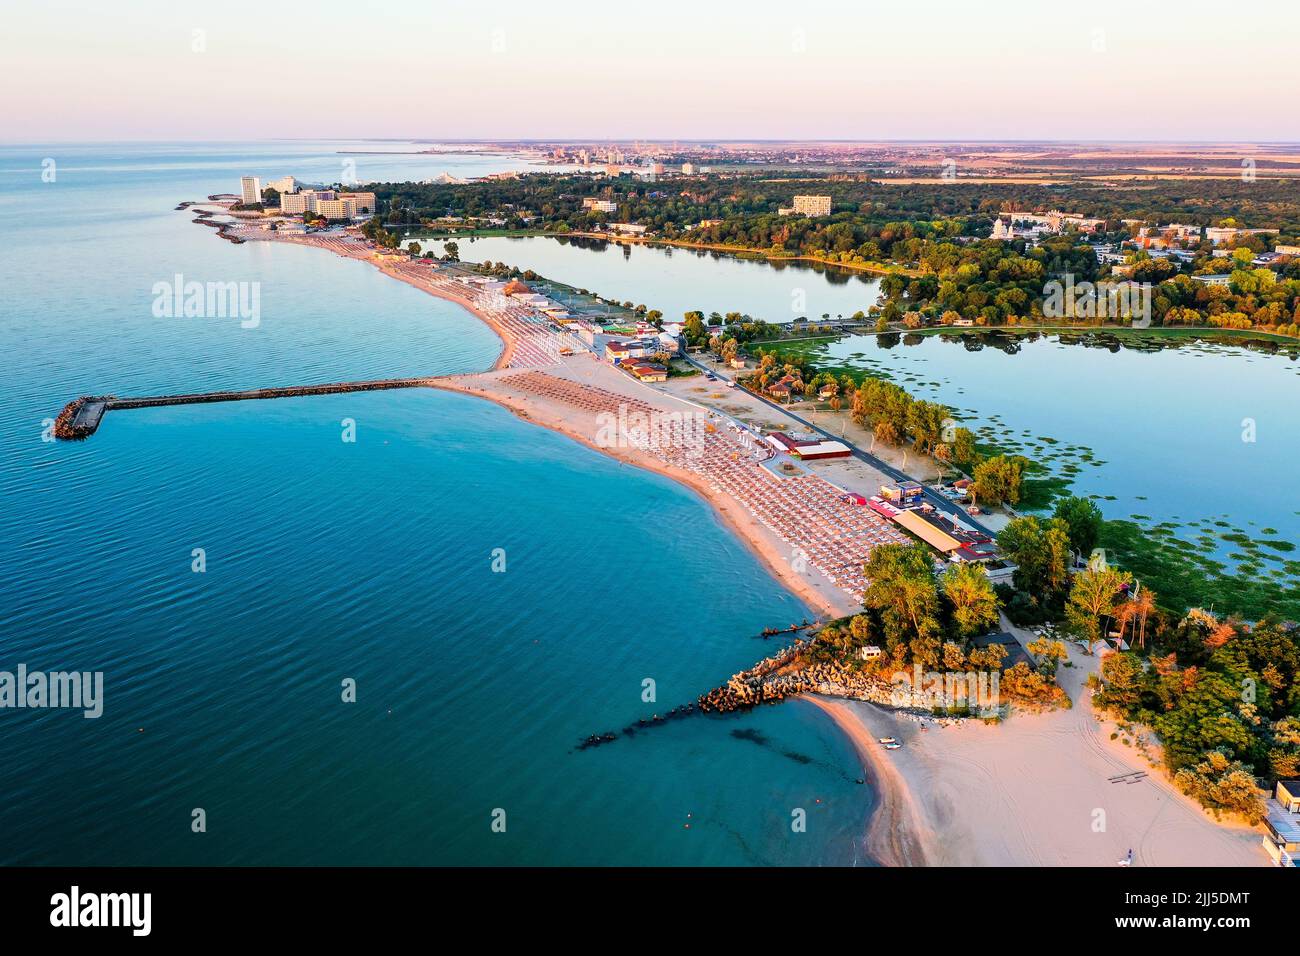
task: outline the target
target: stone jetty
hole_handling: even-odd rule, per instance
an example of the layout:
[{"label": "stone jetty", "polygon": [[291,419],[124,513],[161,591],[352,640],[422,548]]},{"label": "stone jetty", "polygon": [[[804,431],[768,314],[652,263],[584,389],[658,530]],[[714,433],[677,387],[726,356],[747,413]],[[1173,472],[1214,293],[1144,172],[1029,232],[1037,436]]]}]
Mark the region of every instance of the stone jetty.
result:
[{"label": "stone jetty", "polygon": [[219,237],[235,244],[243,244],[246,240],[229,232],[237,224],[226,222],[218,222],[210,218],[218,213],[204,210],[198,213],[192,222],[216,229]]},{"label": "stone jetty", "polygon": [[933,704],[922,695],[845,663],[810,660],[807,655],[809,644],[800,642],[762,660],[750,668],[733,675],[727,682],[698,698],[697,707],[702,713],[726,713],[751,709],[760,705],[776,703],[804,694],[815,694],[868,701],[897,709],[915,709],[930,713]]}]

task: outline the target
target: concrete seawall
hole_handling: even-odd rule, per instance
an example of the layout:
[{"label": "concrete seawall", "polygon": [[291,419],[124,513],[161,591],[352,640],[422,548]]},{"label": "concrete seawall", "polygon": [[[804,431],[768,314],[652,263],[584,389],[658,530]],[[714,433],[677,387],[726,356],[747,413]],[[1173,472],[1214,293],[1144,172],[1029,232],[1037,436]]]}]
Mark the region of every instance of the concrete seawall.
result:
[{"label": "concrete seawall", "polygon": [[107,412],[152,407],[297,397],[355,392],[424,387],[430,386],[431,378],[406,378],[333,383],[310,385],[141,397],[83,396],[68,403],[55,420],[54,437],[65,440],[86,439],[97,430]]}]

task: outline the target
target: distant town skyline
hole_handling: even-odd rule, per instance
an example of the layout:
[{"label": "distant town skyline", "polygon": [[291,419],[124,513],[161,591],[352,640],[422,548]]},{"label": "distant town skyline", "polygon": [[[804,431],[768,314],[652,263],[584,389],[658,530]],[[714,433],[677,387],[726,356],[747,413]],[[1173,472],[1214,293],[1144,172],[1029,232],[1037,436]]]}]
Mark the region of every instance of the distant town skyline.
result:
[{"label": "distant town skyline", "polygon": [[127,7],[102,8],[85,0],[50,4],[19,0],[6,10],[7,53],[0,65],[0,100],[6,141],[358,138],[610,140],[628,139],[835,140],[1300,141],[1300,120],[1283,106],[1294,82],[1290,43],[1300,30],[1300,7],[1278,3],[1266,16],[1224,17],[1206,2],[1159,9],[1104,0],[1079,9],[1010,0],[994,9],[943,0],[921,7],[829,3],[810,8],[756,1],[738,11],[670,0],[650,10],[590,10],[582,17],[511,0],[485,8],[464,2],[430,5],[400,0],[372,9],[326,0],[300,21],[245,0],[219,5],[140,0]]}]

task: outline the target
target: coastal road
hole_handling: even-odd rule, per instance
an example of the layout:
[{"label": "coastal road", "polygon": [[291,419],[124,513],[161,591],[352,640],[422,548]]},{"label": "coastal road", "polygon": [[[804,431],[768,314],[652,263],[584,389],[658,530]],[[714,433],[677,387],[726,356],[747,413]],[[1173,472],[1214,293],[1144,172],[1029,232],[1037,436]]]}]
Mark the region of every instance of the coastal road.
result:
[{"label": "coastal road", "polygon": [[[838,441],[847,446],[856,457],[896,481],[913,481],[917,480],[879,458],[862,449],[846,438],[829,432],[788,408],[754,391],[746,390],[746,394],[750,395],[777,411],[795,420],[805,427],[829,440]],[[963,523],[991,537],[996,537],[996,533],[971,517],[963,510],[945,497],[935,492],[923,482],[919,482],[922,486],[924,498],[938,510],[958,519]],[[734,378],[687,355],[685,361],[704,372],[734,382]]]}]

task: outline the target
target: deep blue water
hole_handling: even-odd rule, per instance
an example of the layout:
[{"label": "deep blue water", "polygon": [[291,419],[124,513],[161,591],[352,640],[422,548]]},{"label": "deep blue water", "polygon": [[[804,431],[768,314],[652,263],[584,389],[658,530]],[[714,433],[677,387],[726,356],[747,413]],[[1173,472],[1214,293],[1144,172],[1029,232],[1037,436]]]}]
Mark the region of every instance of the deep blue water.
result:
[{"label": "deep blue water", "polygon": [[[43,423],[79,393],[139,394],[477,370],[492,363],[500,343],[469,314],[355,263],[307,248],[222,242],[174,204],[236,189],[240,173],[328,180],[345,144],[0,146],[0,226],[6,270],[0,286],[0,448],[0,666],[105,672],[104,717],[91,721],[70,710],[0,710],[0,863],[820,864],[857,862],[870,797],[849,744],[814,710],[798,703],[726,719],[690,718],[580,753],[576,742],[687,701],[774,648],[752,635],[807,613],[714,518],[701,499],[664,478],[628,468],[482,401],[425,390],[118,412],[86,443],[42,442]],[[236,320],[154,318],[151,287],[179,273],[192,280],[261,282],[261,326],[243,330]],[[362,180],[479,174],[520,164],[497,157],[384,157],[358,159]],[[791,833],[792,809],[808,810],[807,833]],[[207,811],[207,833],[191,833],[192,809]],[[341,702],[343,679],[357,681],[357,703]],[[43,158],[56,160],[57,180],[41,182]],[[657,703],[642,702],[644,679],[656,681]],[[494,810],[506,811],[506,833],[490,830]],[[356,421],[356,442],[341,440],[343,419]],[[496,548],[506,552],[505,574],[490,568]],[[192,571],[193,550],[204,549],[206,571]]]}]

